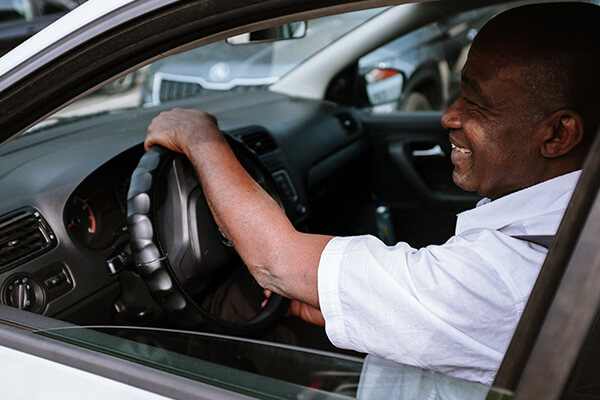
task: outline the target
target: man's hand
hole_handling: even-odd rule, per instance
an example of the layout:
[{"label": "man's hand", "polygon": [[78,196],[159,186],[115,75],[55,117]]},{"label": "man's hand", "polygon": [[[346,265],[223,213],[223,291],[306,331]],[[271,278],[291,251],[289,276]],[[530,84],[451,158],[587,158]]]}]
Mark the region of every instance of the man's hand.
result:
[{"label": "man's hand", "polygon": [[226,143],[219,129],[216,118],[212,115],[200,110],[193,110],[176,108],[170,111],[162,112],[156,117],[152,121],[148,128],[148,133],[144,145],[147,151],[152,145],[157,144],[161,145],[171,150],[186,154],[190,159],[193,157],[188,152],[198,149],[199,145],[210,143]]},{"label": "man's hand", "polygon": [[299,317],[305,321],[315,325],[325,327],[325,321],[323,315],[320,310],[305,303],[293,299],[290,303],[289,311],[289,315]]},{"label": "man's hand", "polygon": [[[291,316],[300,318],[305,321],[314,325],[325,327],[325,321],[323,316],[320,310],[303,302],[296,300],[291,300],[286,316]],[[265,307],[269,298],[271,297],[272,293],[270,290],[264,290],[265,299],[260,306]]]}]

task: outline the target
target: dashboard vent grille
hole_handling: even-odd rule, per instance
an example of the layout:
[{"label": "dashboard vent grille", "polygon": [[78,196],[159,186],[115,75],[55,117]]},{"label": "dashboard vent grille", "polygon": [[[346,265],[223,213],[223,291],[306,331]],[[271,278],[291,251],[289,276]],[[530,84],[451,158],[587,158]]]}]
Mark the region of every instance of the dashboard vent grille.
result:
[{"label": "dashboard vent grille", "polygon": [[31,258],[51,249],[55,243],[55,237],[46,223],[38,212],[30,208],[25,208],[3,216],[0,219],[0,269],[4,269],[25,261]]},{"label": "dashboard vent grille", "polygon": [[247,133],[241,135],[241,140],[250,148],[255,151],[258,155],[262,155],[277,149],[277,145],[273,138],[265,131],[257,131],[253,132]]}]

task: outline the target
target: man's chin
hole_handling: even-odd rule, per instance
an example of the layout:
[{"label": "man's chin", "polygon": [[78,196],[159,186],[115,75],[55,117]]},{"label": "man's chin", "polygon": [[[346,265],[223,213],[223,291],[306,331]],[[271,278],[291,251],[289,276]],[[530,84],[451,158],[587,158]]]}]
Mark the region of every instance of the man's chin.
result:
[{"label": "man's chin", "polygon": [[477,188],[476,184],[465,174],[457,172],[456,167],[453,171],[452,177],[455,184],[461,189],[465,191],[472,192],[476,192]]}]

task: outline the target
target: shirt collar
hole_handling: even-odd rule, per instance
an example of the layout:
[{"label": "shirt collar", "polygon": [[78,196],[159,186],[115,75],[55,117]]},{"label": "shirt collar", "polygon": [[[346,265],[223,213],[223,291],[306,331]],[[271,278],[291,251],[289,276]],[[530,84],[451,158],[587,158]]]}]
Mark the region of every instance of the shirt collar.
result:
[{"label": "shirt collar", "polygon": [[551,179],[507,195],[492,201],[487,198],[481,199],[475,208],[458,214],[457,219],[456,234],[475,228],[499,229],[518,221],[555,211],[566,209],[572,193],[582,171],[574,171]]}]

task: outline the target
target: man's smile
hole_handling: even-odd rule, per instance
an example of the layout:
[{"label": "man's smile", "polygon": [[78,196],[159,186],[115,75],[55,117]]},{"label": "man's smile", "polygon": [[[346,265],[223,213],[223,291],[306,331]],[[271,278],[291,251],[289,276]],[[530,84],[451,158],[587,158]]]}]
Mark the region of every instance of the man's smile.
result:
[{"label": "man's smile", "polygon": [[452,143],[450,144],[454,154],[454,150],[455,151],[468,155],[469,155],[472,153],[471,151],[465,148],[459,147]]},{"label": "man's smile", "polygon": [[451,160],[454,165],[457,166],[462,163],[463,163],[472,156],[472,150],[466,147],[457,139],[455,133],[453,136],[453,132],[450,132],[450,139],[452,151],[451,154]]}]

